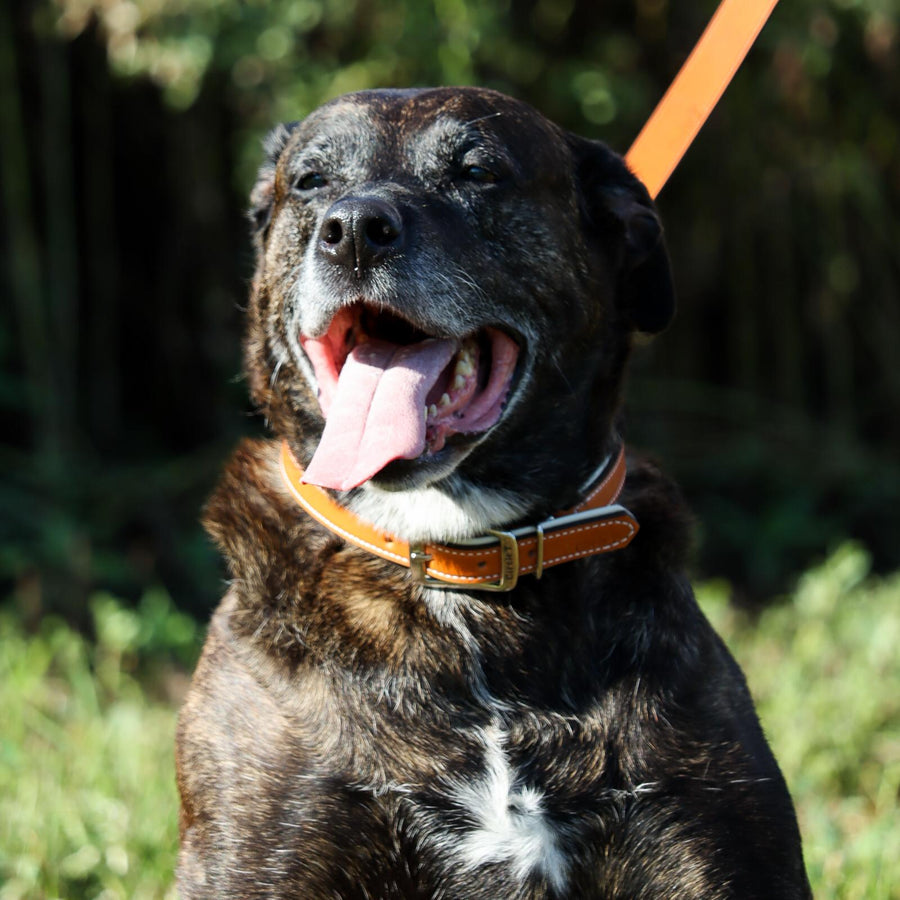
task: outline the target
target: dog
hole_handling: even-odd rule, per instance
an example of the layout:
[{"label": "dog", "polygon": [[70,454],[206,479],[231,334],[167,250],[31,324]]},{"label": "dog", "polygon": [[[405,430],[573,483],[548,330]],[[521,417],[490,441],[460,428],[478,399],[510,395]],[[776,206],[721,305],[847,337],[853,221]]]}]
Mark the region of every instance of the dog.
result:
[{"label": "dog", "polygon": [[623,451],[620,402],[624,368],[636,335],[662,332],[675,312],[673,283],[658,213],[641,183],[606,145],[565,132],[525,104],[483,88],[369,91],[345,96],[270,134],[250,213],[256,257],[245,347],[250,392],[275,437],[240,445],[205,510],[205,526],[224,555],[230,575],[178,723],[177,774],[181,800],[178,887],[182,898],[484,898],[619,898],[809,898],[799,832],[789,793],[762,733],[742,673],[698,608],[683,569],[691,525],[678,490],[656,467]]}]

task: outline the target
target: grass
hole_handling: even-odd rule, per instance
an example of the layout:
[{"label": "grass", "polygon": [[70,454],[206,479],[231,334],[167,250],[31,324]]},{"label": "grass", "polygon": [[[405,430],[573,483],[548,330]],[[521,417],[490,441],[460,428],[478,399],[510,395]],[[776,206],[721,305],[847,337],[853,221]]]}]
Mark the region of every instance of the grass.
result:
[{"label": "grass", "polygon": [[194,653],[197,626],[174,610],[165,594],[148,593],[137,612],[125,610],[112,597],[96,596],[92,605],[97,637],[89,642],[58,620],[46,621],[38,634],[26,638],[15,617],[0,615],[0,703],[3,724],[0,734],[0,900],[59,898],[66,900],[175,898],[171,884],[177,846],[177,803],[173,767],[173,737],[176,712],[168,683]]},{"label": "grass", "polygon": [[764,727],[797,804],[807,866],[816,897],[843,900],[896,900],[900,895],[900,649],[900,573],[884,579],[868,577],[869,561],[864,550],[846,544],[818,568],[802,576],[791,601],[770,608],[754,621],[730,608],[723,585],[705,585],[698,592],[701,604],[744,668]]},{"label": "grass", "polygon": [[[97,638],[88,641],[57,620],[46,621],[37,635],[26,635],[14,614],[0,616],[0,900],[95,900],[174,898],[172,879],[177,840],[177,811],[172,752],[176,699],[197,648],[198,629],[160,593],[150,593],[137,611],[126,610],[111,597],[97,596],[92,605]],[[729,606],[727,584],[707,583],[698,592],[702,605],[744,666],[765,727],[797,803],[809,872],[817,898],[892,900],[900,897],[900,652],[900,574],[884,579],[869,577],[866,553],[849,544],[801,579],[792,601],[774,605],[754,619]]]}]

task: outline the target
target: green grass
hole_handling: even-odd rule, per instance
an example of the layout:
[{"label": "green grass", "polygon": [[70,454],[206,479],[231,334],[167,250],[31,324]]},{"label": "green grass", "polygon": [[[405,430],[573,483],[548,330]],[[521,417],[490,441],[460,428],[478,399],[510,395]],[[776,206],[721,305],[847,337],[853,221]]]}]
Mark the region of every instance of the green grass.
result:
[{"label": "green grass", "polygon": [[14,616],[0,617],[0,900],[51,898],[78,900],[83,898],[143,900],[176,897],[171,885],[177,845],[177,801],[173,768],[174,702],[166,698],[166,682],[178,676],[173,660],[183,665],[194,652],[197,631],[192,621],[174,611],[164,594],[150,593],[137,613],[123,609],[113,598],[97,596],[92,605],[98,639],[90,643],[58,620],[45,621],[38,635],[26,637]]},{"label": "green grass", "polygon": [[[172,876],[177,846],[177,811],[172,748],[179,682],[196,653],[197,629],[159,593],[151,593],[134,613],[107,596],[96,597],[92,606],[97,640],[87,641],[58,620],[45,621],[38,634],[26,636],[13,613],[0,617],[0,900],[51,898],[103,900],[173,898]],[[848,545],[802,578],[792,601],[775,605],[753,620],[729,606],[727,585],[710,582],[699,589],[701,603],[744,667],[766,729],[797,803],[809,871],[817,898],[888,900],[900,897],[900,651],[900,574],[883,579],[868,577],[868,559],[861,549]]]},{"label": "green grass", "polygon": [[791,601],[770,608],[754,621],[736,612],[727,602],[727,587],[707,584],[698,591],[701,604],[744,668],[764,727],[797,804],[807,866],[816,897],[825,900],[895,900],[900,897],[900,660],[900,573],[885,579],[868,578],[869,558],[860,548],[846,544],[821,566],[802,577]]}]

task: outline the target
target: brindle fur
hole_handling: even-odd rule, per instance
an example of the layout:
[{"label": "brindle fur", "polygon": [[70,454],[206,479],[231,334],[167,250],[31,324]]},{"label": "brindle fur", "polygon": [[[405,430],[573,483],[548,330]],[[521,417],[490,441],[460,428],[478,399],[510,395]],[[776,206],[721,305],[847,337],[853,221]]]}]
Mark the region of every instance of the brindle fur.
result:
[{"label": "brindle fur", "polygon": [[[742,674],[699,610],[683,571],[689,529],[678,491],[649,463],[632,459],[622,499],[642,528],[627,549],[555,567],[504,595],[429,592],[412,584],[406,570],[349,546],[302,513],[279,482],[277,441],[248,441],[237,450],[207,508],[205,523],[230,567],[231,585],[213,620],[178,730],[178,781],[182,799],[179,886],[182,898],[618,898],[809,898],[794,812],[782,777],[761,733]],[[432,334],[459,335],[494,322],[505,324],[523,343],[522,384],[501,423],[447,462],[438,487],[464,503],[473,491],[500,490],[526,522],[572,504],[580,482],[614,444],[622,373],[634,331],[660,331],[672,314],[671,283],[655,211],[643,189],[610,150],[559,130],[526,106],[486,90],[370,92],[343,98],[274,135],[252,200],[257,256],[245,350],[251,390],[277,438],[287,438],[301,462],[309,459],[323,428],[318,404],[290,343],[291,330],[360,297],[385,302]],[[378,272],[320,274],[315,297],[296,288],[322,215],[338,197],[375,192],[404,209],[405,253]],[[558,847],[563,868],[515,866],[499,851],[476,865],[460,851],[479,824],[466,788],[485,776],[486,746],[502,746],[514,781],[508,817],[525,789],[539,791],[544,845]],[[490,191],[458,179],[462,143],[503,161],[506,181]],[[420,487],[429,470],[414,461],[393,463],[374,480],[395,494]],[[331,167],[331,187],[315,199],[298,198],[291,186],[310,165]]]}]

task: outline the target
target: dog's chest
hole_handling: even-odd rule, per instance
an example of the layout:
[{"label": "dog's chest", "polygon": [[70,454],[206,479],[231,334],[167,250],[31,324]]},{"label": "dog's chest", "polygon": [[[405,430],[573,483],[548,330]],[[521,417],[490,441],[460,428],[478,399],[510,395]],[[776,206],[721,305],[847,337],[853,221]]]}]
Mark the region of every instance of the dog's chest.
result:
[{"label": "dog's chest", "polygon": [[[564,820],[558,807],[565,797],[555,793],[544,774],[547,769],[567,770],[574,762],[571,752],[553,754],[533,741],[530,752],[538,756],[529,767],[516,762],[524,748],[513,744],[514,738],[498,721],[486,727],[470,730],[461,744],[470,748],[464,759],[446,762],[443,771],[416,789],[400,785],[388,785],[386,793],[392,795],[386,804],[395,810],[394,824],[413,838],[419,859],[431,858],[435,869],[449,879],[460,878],[462,885],[490,871],[492,879],[506,885],[506,889],[513,892],[543,883],[564,894],[571,860],[566,848],[568,835],[578,826],[573,819]],[[375,803],[380,801],[378,788],[372,791]]]},{"label": "dog's chest", "polygon": [[329,726],[301,725],[296,741],[268,734],[241,762],[248,769],[265,773],[266,802],[257,821],[245,831],[254,848],[267,847],[265,865],[272,882],[299,891],[295,896],[482,897],[529,898],[570,895],[595,860],[604,830],[651,788],[645,785],[632,792],[610,789],[618,774],[610,771],[599,723],[490,706],[487,698],[459,722],[427,708],[388,715],[369,708],[367,718],[346,707],[346,696],[325,698],[334,715]]}]

